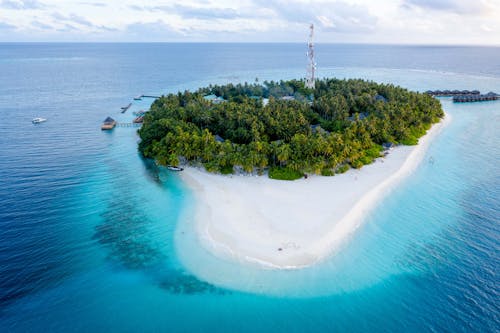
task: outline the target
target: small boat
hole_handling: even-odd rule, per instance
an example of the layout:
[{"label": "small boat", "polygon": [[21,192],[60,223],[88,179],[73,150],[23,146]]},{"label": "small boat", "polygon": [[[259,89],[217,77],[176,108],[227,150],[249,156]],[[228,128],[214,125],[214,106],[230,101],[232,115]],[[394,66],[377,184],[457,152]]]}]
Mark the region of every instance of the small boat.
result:
[{"label": "small boat", "polygon": [[167,168],[168,170],[173,171],[183,171],[184,169],[180,167],[176,166],[168,165]]},{"label": "small boat", "polygon": [[33,119],[32,118],[32,123],[35,124],[41,123],[47,121],[47,119],[38,117]]}]

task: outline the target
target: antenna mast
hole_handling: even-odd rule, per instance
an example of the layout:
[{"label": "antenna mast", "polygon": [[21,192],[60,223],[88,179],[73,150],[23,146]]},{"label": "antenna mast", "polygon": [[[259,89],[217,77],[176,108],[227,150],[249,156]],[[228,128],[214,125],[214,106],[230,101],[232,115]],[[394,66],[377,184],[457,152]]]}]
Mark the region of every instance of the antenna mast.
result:
[{"label": "antenna mast", "polygon": [[316,65],[314,57],[314,44],[313,40],[314,36],[314,26],[312,23],[310,26],[310,30],[307,55],[308,59],[307,74],[305,87],[313,89],[315,86],[315,75]]}]

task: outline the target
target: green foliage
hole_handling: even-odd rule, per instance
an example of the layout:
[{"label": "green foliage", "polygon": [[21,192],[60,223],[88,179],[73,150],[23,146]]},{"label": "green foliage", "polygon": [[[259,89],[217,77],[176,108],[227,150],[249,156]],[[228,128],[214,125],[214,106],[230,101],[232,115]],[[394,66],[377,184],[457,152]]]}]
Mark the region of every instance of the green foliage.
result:
[{"label": "green foliage", "polygon": [[[155,101],[144,118],[143,126],[138,132],[141,138],[138,149],[146,157],[155,159],[161,164],[178,164],[180,158],[194,164],[202,164],[210,172],[232,173],[233,166],[238,166],[249,172],[269,167],[273,170],[288,170],[283,174],[293,173],[296,177],[306,172],[328,175],[332,169],[337,173],[345,172],[349,167],[359,168],[379,157],[384,142],[397,142],[405,144],[417,144],[419,138],[444,115],[439,101],[427,95],[411,92],[400,87],[359,80],[322,79],[316,82],[315,89],[305,89],[304,81],[298,80],[217,86],[210,86],[194,92],[185,91],[161,97]],[[211,102],[203,97],[210,94],[222,97],[224,101]],[[267,105],[263,101],[264,97],[269,99]]]},{"label": "green foliage", "polygon": [[358,158],[358,159],[351,160],[350,164],[353,168],[358,169],[360,169],[364,164],[362,160],[362,158]]},{"label": "green foliage", "polygon": [[286,167],[271,167],[269,171],[269,178],[279,180],[294,180],[299,179],[303,177],[303,173],[300,172]]},{"label": "green foliage", "polygon": [[220,173],[225,175],[232,174],[233,174],[233,166],[231,165],[226,165],[228,166],[224,166],[220,168]]},{"label": "green foliage", "polygon": [[418,143],[418,138],[417,138],[413,136],[408,136],[404,138],[400,141],[401,144],[406,145],[417,145]]},{"label": "green foliage", "polygon": [[344,164],[340,165],[336,170],[336,173],[339,174],[341,174],[347,172],[350,168],[348,164]]},{"label": "green foliage", "polygon": [[373,145],[373,146],[365,151],[365,155],[368,157],[370,157],[373,159],[380,157],[383,149],[384,148],[380,145]]},{"label": "green foliage", "polygon": [[321,171],[321,175],[324,176],[334,176],[335,174],[333,170],[329,169],[322,169]]}]

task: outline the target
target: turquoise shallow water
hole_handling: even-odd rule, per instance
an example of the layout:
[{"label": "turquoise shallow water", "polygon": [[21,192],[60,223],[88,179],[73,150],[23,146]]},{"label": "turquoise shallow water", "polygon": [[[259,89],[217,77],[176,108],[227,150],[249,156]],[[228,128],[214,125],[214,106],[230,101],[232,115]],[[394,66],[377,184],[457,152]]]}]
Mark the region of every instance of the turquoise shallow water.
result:
[{"label": "turquoise shallow water", "polygon": [[[295,78],[303,75],[302,45],[154,45],[0,45],[0,69],[7,79],[0,84],[0,108],[5,121],[1,123],[0,178],[0,330],[5,331],[147,331],[208,332],[401,331],[495,332],[499,330],[499,203],[499,139],[500,102],[456,105],[444,98],[442,104],[453,120],[432,143],[420,168],[379,205],[340,254],[312,268],[296,271],[269,271],[235,265],[210,256],[187,233],[177,239],[192,251],[190,257],[179,259],[174,238],[181,220],[189,217],[193,197],[176,176],[139,157],[136,148],[137,138],[132,128],[117,128],[111,133],[99,132],[99,124],[108,114],[120,120],[132,120],[132,112],[149,107],[150,100],[135,103],[124,116],[118,110],[137,94],[192,89],[209,83],[260,79]],[[403,48],[339,46],[321,46],[320,75],[364,78],[399,84],[412,89],[475,89],[500,92],[500,70],[489,60],[500,55],[500,49]],[[37,115],[50,120],[35,127],[29,121]],[[188,267],[194,265],[205,274],[195,275]]]}]

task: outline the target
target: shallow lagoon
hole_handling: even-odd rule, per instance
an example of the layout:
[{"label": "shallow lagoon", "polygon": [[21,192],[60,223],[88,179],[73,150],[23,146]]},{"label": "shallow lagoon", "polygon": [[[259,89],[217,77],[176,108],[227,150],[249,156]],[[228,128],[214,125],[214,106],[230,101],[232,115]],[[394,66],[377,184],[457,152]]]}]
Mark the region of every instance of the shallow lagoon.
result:
[{"label": "shallow lagoon", "polygon": [[[0,327],[4,331],[149,331],[160,330],[187,331],[352,331],[494,331],[498,329],[497,298],[498,245],[499,135],[500,102],[455,105],[443,98],[444,107],[454,120],[426,152],[435,163],[425,163],[379,206],[340,254],[311,269],[296,271],[258,270],[232,264],[210,257],[192,238],[182,242],[192,248],[192,257],[178,258],[175,247],[178,219],[189,218],[192,196],[176,176],[140,159],[136,149],[137,138],[132,128],[118,128],[111,133],[100,132],[99,124],[108,114],[120,121],[133,119],[132,112],[147,108],[151,101],[136,102],[124,116],[118,110],[137,94],[191,89],[211,83],[300,77],[304,71],[302,45],[135,45],[3,45],[0,49],[0,69],[7,79],[0,83],[0,105],[3,115],[0,157],[1,288]],[[477,66],[478,61],[463,67],[473,53],[485,61],[500,53],[499,49],[452,50],[445,48],[430,51],[426,48],[392,49],[329,45],[318,48],[320,76],[359,77],[400,84],[413,89],[474,89],[500,91],[500,70],[493,65]],[[194,275],[188,268],[194,264],[219,278],[213,279]],[[37,115],[50,119],[35,128],[29,121]],[[188,48],[185,58],[178,55],[181,48]],[[223,50],[227,61],[219,62]],[[392,53],[391,61],[381,57]]]}]

